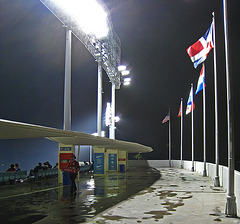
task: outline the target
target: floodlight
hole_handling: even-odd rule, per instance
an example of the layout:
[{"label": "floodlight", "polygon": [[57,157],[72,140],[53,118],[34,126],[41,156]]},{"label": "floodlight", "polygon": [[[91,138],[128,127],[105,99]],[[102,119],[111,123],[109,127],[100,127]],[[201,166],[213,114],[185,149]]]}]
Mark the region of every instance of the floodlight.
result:
[{"label": "floodlight", "polygon": [[120,121],[120,117],[119,116],[115,116],[115,122],[119,122]]},{"label": "floodlight", "polygon": [[125,77],[124,82],[130,82],[131,80],[131,78],[126,78]]},{"label": "floodlight", "polygon": [[123,76],[128,75],[129,75],[130,72],[127,70],[125,70],[121,72]]},{"label": "floodlight", "polygon": [[[118,70],[118,66],[120,62],[121,51],[121,47],[120,39],[114,31],[111,22],[108,10],[101,3],[104,1],[100,0],[40,0],[67,28],[69,30],[80,40],[95,59],[97,61],[102,60],[102,67],[106,72],[111,82],[115,84],[116,89],[120,89],[121,83],[120,73]],[[104,50],[104,53],[101,51]]]},{"label": "floodlight", "polygon": [[99,3],[95,0],[52,0],[61,10],[65,12],[78,23],[81,29],[87,34],[92,34],[96,36],[97,38],[101,38],[107,36],[108,32],[107,14]]},{"label": "floodlight", "polygon": [[126,70],[126,66],[125,65],[121,65],[119,66],[118,67],[118,71],[121,71]]},{"label": "floodlight", "polygon": [[125,78],[123,84],[124,85],[130,85],[131,79],[132,78]]}]

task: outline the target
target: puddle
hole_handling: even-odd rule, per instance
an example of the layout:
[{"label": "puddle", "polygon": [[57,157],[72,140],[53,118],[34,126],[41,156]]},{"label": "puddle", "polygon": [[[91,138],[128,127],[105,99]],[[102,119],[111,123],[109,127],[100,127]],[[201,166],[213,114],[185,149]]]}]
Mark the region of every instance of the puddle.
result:
[{"label": "puddle", "polygon": [[170,202],[168,201],[164,203],[162,203],[162,205],[166,205],[167,206],[163,206],[169,211],[176,211],[176,208],[180,206],[182,206],[185,204],[181,202],[183,201],[181,200],[176,201],[178,202]]},{"label": "puddle", "polygon": [[[70,186],[64,186],[58,187],[56,183],[56,179],[54,183],[49,183],[46,179],[46,185],[37,183],[26,184],[24,188],[23,184],[19,190],[17,186],[11,187],[11,191],[0,186],[0,191],[4,189],[4,197],[0,198],[1,207],[0,212],[1,221],[4,223],[19,223],[30,224],[38,221],[38,224],[44,223],[69,223],[73,224],[86,222],[87,218],[91,218],[105,210],[145,189],[147,189],[145,193],[154,191],[155,189],[150,187],[154,182],[160,178],[160,173],[158,170],[151,168],[133,168],[126,173],[109,173],[102,177],[103,176],[94,177],[90,174],[81,177],[78,186],[78,191],[74,194],[70,194]],[[111,218],[115,220],[126,218],[124,217],[116,216]],[[7,192],[10,196],[7,197]]]},{"label": "puddle", "polygon": [[151,212],[146,212],[143,214],[149,214],[153,216],[149,217],[150,218],[148,219],[153,218],[157,220],[159,219],[163,219],[163,217],[167,215],[169,215],[173,214],[167,211],[149,211]]},{"label": "puddle", "polygon": [[161,194],[157,194],[157,196],[160,196],[160,199],[163,199],[167,197],[173,197],[177,195],[177,193],[173,193],[172,191],[163,191],[165,190],[157,192]]}]

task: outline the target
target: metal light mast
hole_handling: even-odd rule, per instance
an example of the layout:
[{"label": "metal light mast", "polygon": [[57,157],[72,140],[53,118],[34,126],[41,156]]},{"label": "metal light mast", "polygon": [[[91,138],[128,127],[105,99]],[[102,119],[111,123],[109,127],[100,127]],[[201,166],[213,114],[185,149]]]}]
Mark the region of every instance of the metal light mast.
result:
[{"label": "metal light mast", "polygon": [[[121,73],[117,70],[120,63],[121,47],[120,40],[117,35],[114,31],[111,23],[109,19],[107,21],[109,29],[107,36],[102,38],[98,38],[93,34],[88,34],[83,31],[79,26],[77,22],[76,18],[72,17],[69,13],[64,12],[59,6],[57,0],[39,0],[67,27],[68,31],[69,30],[83,43],[86,48],[100,65],[98,65],[98,72],[102,67],[108,76],[110,81],[116,89],[120,89],[121,83]],[[64,110],[64,114],[71,114],[71,109],[66,109],[66,108],[72,105],[69,103],[64,103],[66,112]],[[65,90],[65,95],[70,96],[71,89]],[[103,116],[101,114],[101,110],[98,109],[98,119]],[[98,127],[98,131],[99,133],[102,127]],[[98,108],[102,107],[99,102]],[[98,122],[98,126],[101,125],[101,122]],[[71,127],[71,124],[68,124],[67,127]],[[108,11],[105,7],[103,11]],[[100,0],[96,2],[98,2],[102,5]]]}]

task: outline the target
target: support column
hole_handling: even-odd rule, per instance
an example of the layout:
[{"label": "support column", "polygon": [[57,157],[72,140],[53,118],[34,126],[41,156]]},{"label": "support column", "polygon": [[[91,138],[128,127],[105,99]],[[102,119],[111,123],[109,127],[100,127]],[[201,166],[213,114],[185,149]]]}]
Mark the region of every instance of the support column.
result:
[{"label": "support column", "polygon": [[126,172],[127,170],[127,161],[128,153],[125,151],[119,151],[118,154],[118,171],[122,172]]},{"label": "support column", "polygon": [[101,59],[99,59],[98,64],[98,94],[97,111],[97,132],[98,136],[101,136],[102,126],[102,70]]},{"label": "support column", "polygon": [[94,148],[94,175],[104,175],[106,171],[106,163],[105,148],[95,147]]},{"label": "support column", "polygon": [[117,171],[118,169],[118,150],[114,150],[108,149],[106,153],[107,155],[107,171]]},{"label": "support column", "polygon": [[110,131],[110,135],[109,138],[111,139],[115,139],[115,96],[116,98],[115,93],[115,85],[116,84],[112,83],[112,95],[111,110],[111,117],[112,115],[111,119],[112,123],[111,121]]},{"label": "support column", "polygon": [[66,31],[66,42],[65,61],[65,75],[64,94],[64,122],[63,129],[66,130],[71,130],[71,31],[67,26]]}]

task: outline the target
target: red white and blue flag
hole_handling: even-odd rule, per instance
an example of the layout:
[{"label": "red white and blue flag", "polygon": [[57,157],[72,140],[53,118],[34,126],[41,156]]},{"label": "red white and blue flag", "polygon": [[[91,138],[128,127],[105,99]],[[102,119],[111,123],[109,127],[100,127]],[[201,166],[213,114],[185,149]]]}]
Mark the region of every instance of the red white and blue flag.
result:
[{"label": "red white and blue flag", "polygon": [[199,78],[196,91],[195,94],[197,95],[198,92],[202,90],[203,90],[203,85],[205,85],[205,68],[203,63]]},{"label": "red white and blue flag", "polygon": [[[189,97],[187,103],[186,115],[193,111],[195,109],[195,105],[192,99],[193,93],[193,88],[192,86],[190,92]],[[192,106],[192,101],[193,103],[193,109]]]},{"label": "red white and blue flag", "polygon": [[177,116],[177,117],[181,117],[182,116],[182,112],[181,103],[180,105],[179,112]]},{"label": "red white and blue flag", "polygon": [[214,46],[213,39],[213,22],[210,27],[204,35],[196,42],[187,49],[187,52],[190,57],[192,62],[194,63],[194,67],[197,68],[197,66],[206,60],[208,54]]},{"label": "red white and blue flag", "polygon": [[168,111],[168,113],[164,119],[163,119],[162,123],[164,123],[170,120],[170,113]]}]

